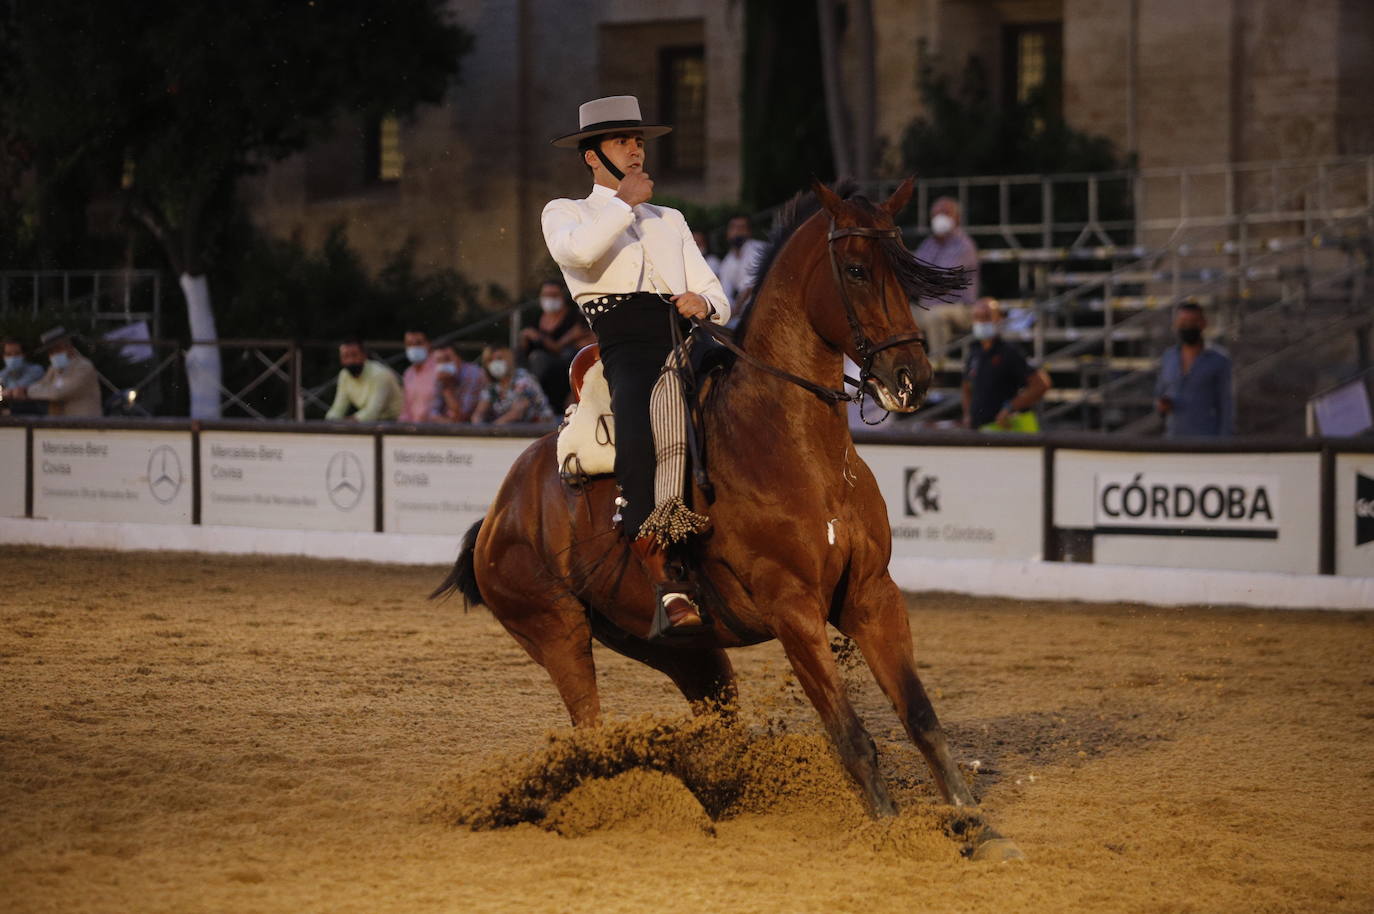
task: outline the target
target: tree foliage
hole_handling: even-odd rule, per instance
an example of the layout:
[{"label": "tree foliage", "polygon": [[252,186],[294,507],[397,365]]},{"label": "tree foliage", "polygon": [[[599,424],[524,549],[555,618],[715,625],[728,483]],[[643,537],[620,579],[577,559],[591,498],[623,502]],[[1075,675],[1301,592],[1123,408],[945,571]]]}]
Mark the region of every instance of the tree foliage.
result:
[{"label": "tree foliage", "polygon": [[[1034,92],[1025,101],[1007,100],[998,106],[992,97],[985,67],[980,59],[971,55],[957,81],[937,71],[936,61],[923,52],[917,81],[926,113],[909,124],[902,141],[903,166],[924,178],[958,176],[1108,171],[1126,167],[1108,139],[1073,130],[1061,115],[1061,105],[1052,87]],[[1046,88],[1060,85],[1053,68],[1045,81]]]},{"label": "tree foliage", "polygon": [[445,19],[441,0],[238,0],[231,4],[155,0],[119,4],[84,0],[22,1],[11,6],[4,44],[10,53],[2,83],[9,91],[0,102],[0,121],[23,139],[43,186],[59,187],[83,180],[124,187],[129,210],[157,238],[176,272],[203,273],[213,258],[215,233],[229,221],[235,180],[303,148],[342,114],[398,112],[441,99],[471,41],[469,34]]}]

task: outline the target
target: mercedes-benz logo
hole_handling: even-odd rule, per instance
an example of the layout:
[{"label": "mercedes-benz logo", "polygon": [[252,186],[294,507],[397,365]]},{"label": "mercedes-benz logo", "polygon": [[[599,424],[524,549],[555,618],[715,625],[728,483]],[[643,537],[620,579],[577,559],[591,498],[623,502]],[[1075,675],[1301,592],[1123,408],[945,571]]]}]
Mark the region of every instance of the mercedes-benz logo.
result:
[{"label": "mercedes-benz logo", "polygon": [[362,463],[354,453],[341,451],[332,456],[327,466],[326,479],[326,488],[329,499],[338,508],[345,511],[354,508],[362,499],[364,492],[364,477]]},{"label": "mercedes-benz logo", "polygon": [[183,474],[180,460],[175,450],[166,444],[153,449],[150,453],[147,471],[148,486],[152,495],[159,503],[168,504],[178,495],[183,482]]}]

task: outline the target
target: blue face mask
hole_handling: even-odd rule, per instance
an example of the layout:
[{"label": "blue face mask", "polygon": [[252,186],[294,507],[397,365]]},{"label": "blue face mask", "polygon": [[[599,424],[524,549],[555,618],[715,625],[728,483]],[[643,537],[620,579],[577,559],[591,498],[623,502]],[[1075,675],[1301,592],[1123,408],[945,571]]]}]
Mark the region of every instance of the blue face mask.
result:
[{"label": "blue face mask", "polygon": [[4,363],[6,368],[12,370],[16,369],[22,366],[24,362],[23,356],[20,356],[4,356]]},{"label": "blue face mask", "polygon": [[50,360],[52,367],[61,370],[69,366],[70,360],[68,354],[64,352],[51,354]]},{"label": "blue face mask", "polygon": [[997,336],[998,332],[998,325],[993,322],[974,322],[972,326],[973,337],[979,340],[988,340]]},{"label": "blue face mask", "polygon": [[427,347],[421,346],[410,346],[405,349],[405,354],[410,362],[416,364],[424,362],[428,355],[428,351]]}]

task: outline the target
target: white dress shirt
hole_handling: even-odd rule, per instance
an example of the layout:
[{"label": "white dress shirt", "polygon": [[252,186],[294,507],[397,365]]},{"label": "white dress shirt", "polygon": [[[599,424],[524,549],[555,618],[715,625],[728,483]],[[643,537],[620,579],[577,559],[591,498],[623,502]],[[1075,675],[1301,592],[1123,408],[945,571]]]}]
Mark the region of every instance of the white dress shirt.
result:
[{"label": "white dress shirt", "polygon": [[742,293],[754,285],[755,272],[760,258],[766,249],[766,245],[755,239],[747,239],[740,248],[729,250],[721,260],[718,272],[723,289],[732,306],[737,305]]},{"label": "white dress shirt", "polygon": [[702,256],[682,214],[673,208],[644,203],[631,208],[608,187],[596,184],[587,199],[555,199],[545,206],[541,220],[546,243],[554,260],[559,264],[569,290],[579,305],[606,295],[648,291],[671,295],[692,292],[702,296],[714,310],[709,319],[723,325],[730,317],[730,304],[716,276]]}]

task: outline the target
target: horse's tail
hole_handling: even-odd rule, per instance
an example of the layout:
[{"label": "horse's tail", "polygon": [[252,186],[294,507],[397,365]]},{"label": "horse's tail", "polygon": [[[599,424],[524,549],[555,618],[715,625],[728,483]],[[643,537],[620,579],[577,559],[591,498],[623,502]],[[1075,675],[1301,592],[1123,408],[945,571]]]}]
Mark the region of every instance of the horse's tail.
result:
[{"label": "horse's tail", "polygon": [[464,537],[454,567],[438,588],[430,594],[430,599],[449,596],[456,591],[462,594],[468,607],[483,605],[484,602],[475,577],[475,561],[474,557],[476,540],[483,521],[479,520],[470,527]]}]

